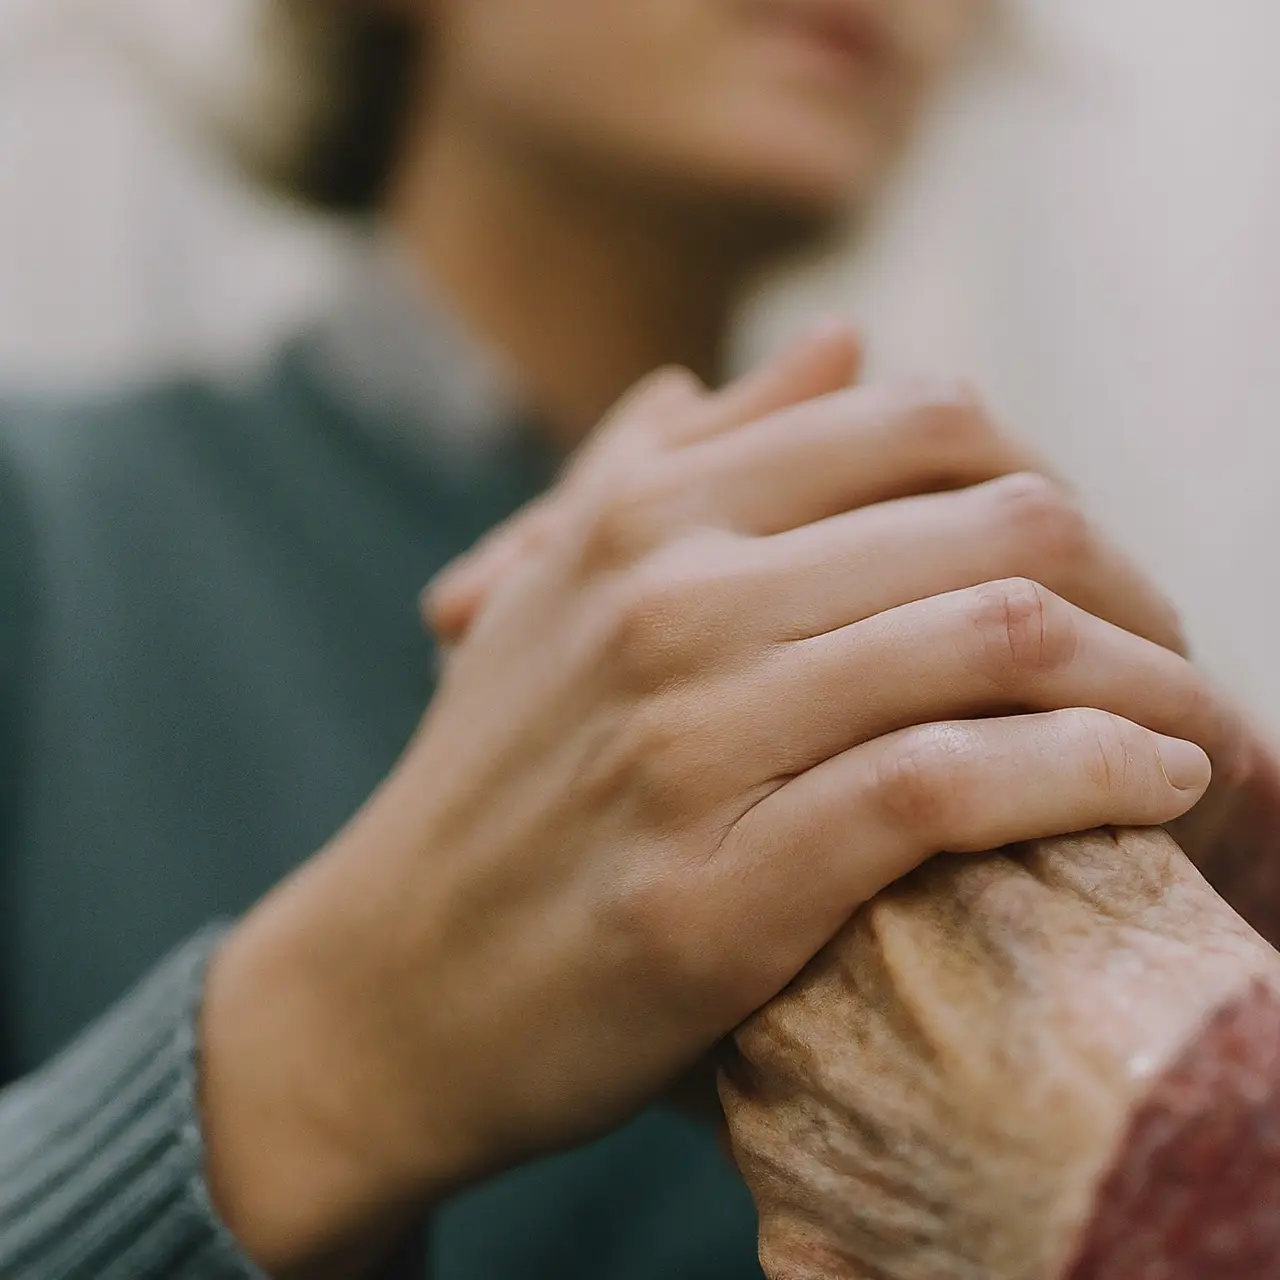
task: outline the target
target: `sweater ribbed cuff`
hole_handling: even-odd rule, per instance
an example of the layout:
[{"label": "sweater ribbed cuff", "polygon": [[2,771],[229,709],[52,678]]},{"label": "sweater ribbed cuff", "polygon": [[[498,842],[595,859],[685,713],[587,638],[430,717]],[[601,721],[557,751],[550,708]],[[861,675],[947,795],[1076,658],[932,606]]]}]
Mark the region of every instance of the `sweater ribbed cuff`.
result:
[{"label": "sweater ribbed cuff", "polygon": [[0,1275],[7,1280],[266,1280],[241,1252],[212,1207],[203,1175],[204,1160],[197,1099],[197,1027],[206,966],[224,932],[213,927],[190,940],[48,1066],[0,1094]]}]

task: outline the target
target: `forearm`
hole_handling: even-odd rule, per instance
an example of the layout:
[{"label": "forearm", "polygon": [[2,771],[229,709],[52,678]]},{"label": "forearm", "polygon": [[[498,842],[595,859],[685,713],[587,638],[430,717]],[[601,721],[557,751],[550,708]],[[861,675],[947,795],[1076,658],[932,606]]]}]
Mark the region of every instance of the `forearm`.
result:
[{"label": "forearm", "polygon": [[399,1192],[380,1170],[372,1107],[376,1086],[353,1070],[353,1060],[368,1047],[354,1019],[345,1026],[323,1004],[339,985],[326,982],[323,956],[302,954],[278,925],[276,903],[270,899],[228,938],[211,964],[201,1029],[203,1052],[202,1108],[207,1150],[207,1175],[213,1202],[249,1255],[279,1280],[325,1280],[367,1276],[383,1261],[412,1220],[412,1195]]},{"label": "forearm", "polygon": [[[248,1255],[278,1280],[357,1280],[379,1270],[410,1237],[430,1205],[491,1168],[468,1138],[475,1128],[452,1102],[456,1089],[447,1054],[427,1033],[433,1007],[450,1003],[430,948],[417,947],[406,973],[402,937],[378,881],[381,874],[394,886],[398,841],[376,800],[331,846],[278,887],[229,934],[210,965],[201,1020],[202,1104],[207,1176],[213,1203]],[[411,911],[414,927],[433,932],[426,904]]]}]

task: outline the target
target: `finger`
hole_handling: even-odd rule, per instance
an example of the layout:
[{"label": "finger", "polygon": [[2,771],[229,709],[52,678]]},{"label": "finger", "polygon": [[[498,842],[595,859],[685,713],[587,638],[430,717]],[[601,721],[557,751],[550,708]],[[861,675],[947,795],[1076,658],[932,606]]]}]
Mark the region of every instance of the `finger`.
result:
[{"label": "finger", "polygon": [[846,322],[835,320],[821,324],[752,371],[742,376],[708,399],[703,412],[673,424],[667,438],[671,444],[682,445],[709,438],[753,422],[800,403],[850,387],[860,376],[864,352],[858,332]]},{"label": "finger", "polygon": [[680,472],[671,482],[697,497],[709,520],[741,532],[765,535],[781,532],[876,502],[967,486],[1015,472],[1048,470],[1033,453],[996,431],[978,402],[966,392],[949,385],[867,386],[829,395],[784,411],[751,426],[696,445],[680,455]]},{"label": "finger", "polygon": [[776,638],[797,639],[833,630],[914,601],[1000,579],[1027,576],[1091,613],[1175,651],[1185,651],[1176,611],[1123,554],[1100,537],[1058,484],[1037,474],[1020,473],[954,492],[901,499],[863,508],[746,545],[758,575],[759,621]]},{"label": "finger", "polygon": [[642,377],[622,395],[591,434],[588,443],[593,443],[621,427],[623,423],[639,418],[661,420],[671,413],[685,413],[710,397],[705,384],[690,370],[681,366],[670,365],[661,367]]},{"label": "finger", "polygon": [[1192,743],[1155,734],[1123,718],[1092,709],[1068,709],[1048,713],[913,727],[866,743],[803,774],[764,799],[738,823],[726,850],[761,902],[792,902],[788,918],[807,933],[795,940],[798,963],[803,964],[860,905],[934,854],[979,852],[1018,842],[1111,825],[1157,825],[1186,813],[1204,793],[1211,777],[1208,757]]},{"label": "finger", "polygon": [[860,370],[861,346],[855,331],[839,322],[814,331],[713,397],[687,369],[661,369],[635,385],[607,416],[550,493],[493,530],[476,547],[444,569],[419,597],[423,621],[442,640],[453,644],[465,633],[489,592],[519,559],[539,546],[554,518],[554,503],[564,499],[568,492],[601,486],[644,452],[714,436],[802,401],[849,386]]},{"label": "finger", "polygon": [[576,488],[588,477],[612,474],[623,460],[649,454],[666,447],[669,437],[680,430],[680,424],[700,419],[708,413],[715,397],[691,371],[682,367],[672,366],[659,369],[643,378],[624,394],[576,451],[557,489],[563,489],[568,484]]},{"label": "finger", "polygon": [[461,640],[489,595],[513,567],[542,544],[554,524],[555,512],[549,495],[535,501],[506,523],[496,528],[470,551],[450,564],[425,588],[420,597],[420,610],[424,623],[442,643],[455,644]]},{"label": "finger", "polygon": [[736,759],[755,758],[763,775],[789,777],[853,746],[913,724],[1077,706],[1103,709],[1160,732],[1194,740],[1214,756],[1238,739],[1238,725],[1197,669],[1180,656],[1093,616],[1026,579],[1010,579],[911,603],[815,638],[778,646],[751,670],[749,690],[738,673],[733,698],[723,696],[716,728],[735,744]]},{"label": "finger", "polygon": [[446,566],[425,589],[420,598],[420,611],[426,626],[445,642],[456,643],[467,630],[488,595],[514,565],[541,545],[556,521],[558,506],[577,491],[602,483],[639,454],[658,447],[667,424],[696,415],[709,398],[704,386],[689,370],[666,367],[644,378],[626,393],[571,462],[551,490],[490,531],[475,547]]}]

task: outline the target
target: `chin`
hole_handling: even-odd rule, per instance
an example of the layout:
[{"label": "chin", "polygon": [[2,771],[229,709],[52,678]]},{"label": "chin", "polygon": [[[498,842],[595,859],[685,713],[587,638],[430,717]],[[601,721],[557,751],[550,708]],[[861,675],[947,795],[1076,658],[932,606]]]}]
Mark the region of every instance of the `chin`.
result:
[{"label": "chin", "polygon": [[843,221],[875,194],[884,176],[886,166],[878,160],[859,163],[856,156],[831,157],[825,164],[822,157],[808,157],[794,154],[771,157],[743,174],[743,185],[751,184],[760,200],[772,200],[783,210],[790,209],[797,215],[828,222]]},{"label": "chin", "polygon": [[626,186],[692,208],[712,209],[719,226],[730,225],[744,244],[757,244],[765,253],[777,245],[787,249],[840,232],[856,209],[875,194],[895,154],[889,130],[868,119],[762,100],[762,95],[742,96],[729,106],[702,115],[683,104],[670,104],[666,111],[626,137],[620,129],[597,136],[587,153],[595,170],[621,176]]},{"label": "chin", "polygon": [[713,184],[728,196],[763,211],[772,210],[777,217],[812,227],[817,235],[843,226],[855,210],[875,195],[886,176],[894,151],[874,134],[781,128],[740,141],[736,147],[723,149],[715,159],[708,155],[696,170],[703,182]]}]

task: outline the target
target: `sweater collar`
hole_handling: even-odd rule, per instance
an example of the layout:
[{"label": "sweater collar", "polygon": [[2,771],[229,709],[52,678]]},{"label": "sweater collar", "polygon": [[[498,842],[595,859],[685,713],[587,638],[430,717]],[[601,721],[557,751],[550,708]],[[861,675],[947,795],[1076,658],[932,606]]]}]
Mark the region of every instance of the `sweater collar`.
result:
[{"label": "sweater collar", "polygon": [[528,431],[529,416],[517,390],[515,380],[496,354],[483,346],[432,290],[423,287],[422,273],[402,245],[386,231],[370,232],[356,241],[329,308],[313,332],[311,346],[315,372],[327,392],[360,421],[384,423],[415,446],[470,467],[490,461]]}]

